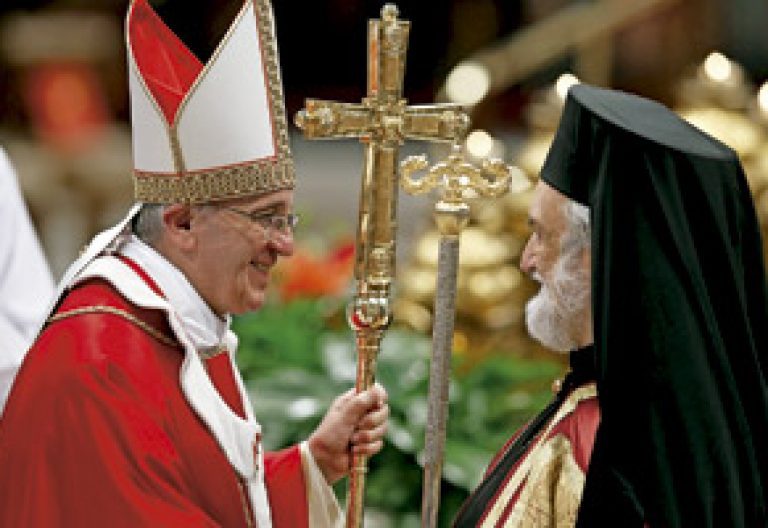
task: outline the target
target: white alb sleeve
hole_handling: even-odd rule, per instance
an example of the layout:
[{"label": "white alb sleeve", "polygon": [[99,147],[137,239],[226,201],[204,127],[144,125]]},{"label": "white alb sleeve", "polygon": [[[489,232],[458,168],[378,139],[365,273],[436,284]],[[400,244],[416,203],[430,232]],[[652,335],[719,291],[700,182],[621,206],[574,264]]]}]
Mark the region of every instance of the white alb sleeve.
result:
[{"label": "white alb sleeve", "polygon": [[327,482],[309,449],[307,442],[300,443],[300,450],[307,495],[310,528],[341,528],[343,524],[343,514],[333,490]]}]

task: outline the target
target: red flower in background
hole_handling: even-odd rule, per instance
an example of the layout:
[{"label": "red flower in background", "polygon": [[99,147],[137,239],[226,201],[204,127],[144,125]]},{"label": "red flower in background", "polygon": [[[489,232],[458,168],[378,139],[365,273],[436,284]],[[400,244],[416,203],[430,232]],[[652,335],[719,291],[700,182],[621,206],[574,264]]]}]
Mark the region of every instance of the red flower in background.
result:
[{"label": "red flower in background", "polygon": [[354,262],[355,245],[353,241],[346,239],[332,247],[330,252],[324,255],[318,255],[302,247],[297,247],[293,256],[280,262],[276,271],[276,281],[281,300],[288,301],[298,298],[315,298],[329,296],[340,296],[345,293],[351,279]]}]

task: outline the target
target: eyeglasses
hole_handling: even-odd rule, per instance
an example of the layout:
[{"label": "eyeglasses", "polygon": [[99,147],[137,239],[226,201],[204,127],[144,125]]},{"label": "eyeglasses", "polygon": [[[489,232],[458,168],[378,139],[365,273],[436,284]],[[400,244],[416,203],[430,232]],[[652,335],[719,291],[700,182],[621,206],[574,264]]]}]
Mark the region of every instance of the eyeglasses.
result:
[{"label": "eyeglasses", "polygon": [[299,221],[299,215],[291,213],[287,214],[264,213],[259,211],[247,212],[232,207],[222,206],[218,208],[232,212],[244,217],[257,224],[268,233],[270,237],[276,234],[286,236],[293,233]]}]

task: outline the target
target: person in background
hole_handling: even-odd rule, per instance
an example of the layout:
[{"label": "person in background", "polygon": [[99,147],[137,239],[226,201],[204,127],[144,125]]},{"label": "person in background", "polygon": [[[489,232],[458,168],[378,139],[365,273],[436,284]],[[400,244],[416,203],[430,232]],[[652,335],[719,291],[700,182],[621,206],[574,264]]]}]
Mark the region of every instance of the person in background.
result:
[{"label": "person in background", "polygon": [[41,248],[17,182],[16,174],[5,151],[0,147],[0,236],[0,335],[4,344],[0,353],[0,417],[3,410],[11,385],[26,352],[45,317],[45,309],[54,296],[54,282],[44,254]]},{"label": "person in background", "polygon": [[457,515],[454,526],[577,527],[747,527],[768,526],[768,456],[763,446],[768,445],[768,293],[759,227],[743,170],[734,151],[690,125],[658,103],[626,93],[578,84],[570,90],[556,136],[541,172],[530,211],[531,236],[521,259],[521,268],[542,284],[540,292],[526,307],[528,331],[551,349],[569,351],[571,368],[550,405],[514,436],[494,459],[484,479]]},{"label": "person in background", "polygon": [[263,304],[274,264],[293,253],[293,232],[297,222],[293,201],[294,176],[270,6],[266,0],[246,0],[216,52],[204,66],[163,22],[146,0],[133,0],[127,16],[128,61],[132,116],[136,204],[120,224],[98,235],[65,274],[46,323],[20,370],[0,430],[0,526],[122,526],[331,527],[342,519],[331,485],[349,472],[352,452],[372,456],[381,449],[388,415],[385,390],[378,386],[357,395],[353,389],[337,398],[309,440],[279,452],[264,453],[261,424],[257,421],[235,362],[237,339],[230,329],[231,315],[258,310]]}]

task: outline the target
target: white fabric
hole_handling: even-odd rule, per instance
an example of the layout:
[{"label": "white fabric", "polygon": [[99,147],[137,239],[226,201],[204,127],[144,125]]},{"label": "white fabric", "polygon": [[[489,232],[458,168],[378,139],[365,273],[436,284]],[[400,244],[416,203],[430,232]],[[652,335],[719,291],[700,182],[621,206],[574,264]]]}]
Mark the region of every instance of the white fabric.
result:
[{"label": "white fabric", "polygon": [[344,519],[335,494],[327,482],[309,449],[307,442],[302,442],[299,447],[302,458],[302,467],[304,472],[308,502],[309,520],[309,526],[340,528],[344,526]]},{"label": "white fabric", "polygon": [[47,263],[28,215],[24,201],[17,184],[15,173],[4,151],[0,149],[0,414],[4,407],[12,382],[45,314],[45,309],[54,294],[54,283]]},{"label": "white fabric", "polygon": [[276,154],[271,112],[267,94],[267,85],[253,4],[249,1],[234,22],[229,35],[225,37],[207,67],[181,107],[178,122],[178,136],[186,168],[191,171],[234,164],[271,157]]},{"label": "white fabric", "polygon": [[222,346],[225,334],[229,331],[230,317],[223,319],[216,315],[189,282],[184,274],[177,268],[169,263],[165,258],[152,248],[141,241],[132,234],[125,244],[119,249],[120,253],[133,260],[152,277],[180,318],[186,332],[196,349],[200,350]]},{"label": "white fabric", "polygon": [[172,153],[168,126],[165,119],[149,94],[148,90],[140,79],[137,66],[132,54],[129,52],[128,65],[129,87],[130,92],[132,133],[134,168],[138,171],[172,173],[176,172]]},{"label": "white fabric", "polygon": [[203,69],[178,109],[174,123],[168,123],[143,82],[129,41],[128,45],[129,79],[133,135],[134,168],[141,172],[176,173],[180,168],[175,166],[170,139],[170,129],[175,126],[182,160],[187,171],[209,169],[271,158],[276,155],[276,141],[268,92],[268,84],[253,2],[248,0],[207,65]]},{"label": "white fabric", "polygon": [[46,309],[38,327],[35,331],[35,335],[39,334],[45,321],[51,314],[56,305],[75,278],[84,268],[100,254],[109,248],[119,246],[121,242],[126,236],[130,236],[130,223],[140,210],[142,204],[136,203],[130,209],[126,216],[116,225],[97,234],[74,262],[66,270],[58,284],[54,295]]}]

